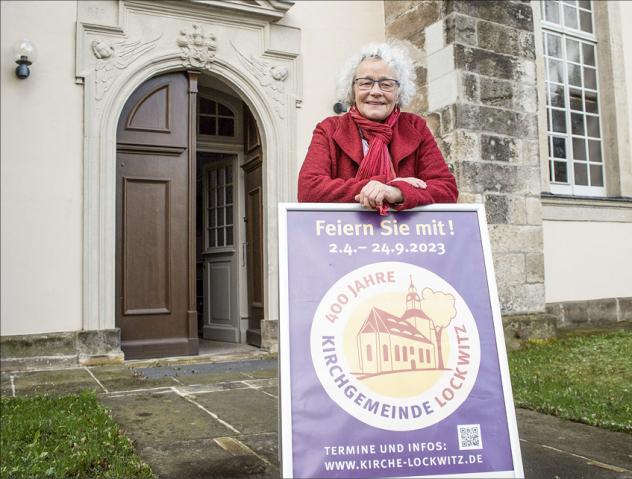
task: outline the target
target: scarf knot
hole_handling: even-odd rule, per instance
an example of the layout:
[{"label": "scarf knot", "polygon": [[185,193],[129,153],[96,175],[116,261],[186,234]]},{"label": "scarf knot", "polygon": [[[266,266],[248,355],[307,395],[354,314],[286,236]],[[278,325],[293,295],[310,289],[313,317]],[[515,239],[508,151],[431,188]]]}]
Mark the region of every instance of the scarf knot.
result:
[{"label": "scarf knot", "polygon": [[[386,119],[383,123],[372,121],[362,116],[354,105],[350,110],[350,115],[358,128],[369,144],[368,150],[356,174],[356,179],[367,179],[376,176],[384,176],[387,183],[396,177],[391,157],[388,148],[393,136],[393,128],[400,116],[400,110],[397,106]],[[388,211],[388,205],[385,204],[379,208],[380,215],[386,215]]]}]

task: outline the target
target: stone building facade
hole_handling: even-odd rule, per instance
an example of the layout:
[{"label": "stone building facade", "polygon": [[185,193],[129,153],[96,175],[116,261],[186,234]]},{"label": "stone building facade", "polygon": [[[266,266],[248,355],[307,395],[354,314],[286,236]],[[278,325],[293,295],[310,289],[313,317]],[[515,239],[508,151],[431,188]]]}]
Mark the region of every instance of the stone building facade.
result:
[{"label": "stone building facade", "polygon": [[[453,167],[460,190],[460,201],[485,203],[501,306],[505,321],[517,335],[524,337],[551,334],[556,322],[562,327],[624,321],[628,318],[630,305],[627,296],[594,301],[584,297],[580,300],[546,304],[543,203],[551,202],[548,168],[549,160],[546,148],[547,125],[545,96],[542,86],[545,75],[542,54],[541,2],[524,1],[413,1],[385,2],[385,20],[387,36],[404,42],[416,51],[421,65],[418,69],[419,93],[414,107],[424,111],[446,157]],[[626,165],[610,177],[610,196],[628,211],[620,234],[629,232],[629,175],[630,151],[625,151],[623,158],[613,154],[612,162]],[[600,19],[617,7],[613,2],[582,2],[587,9],[578,12]],[[578,199],[570,196],[563,199],[571,216]],[[611,213],[607,200],[599,198],[598,203],[607,218]],[[619,118],[625,133],[618,140],[629,138],[625,118]],[[607,34],[616,36],[616,25],[611,25]],[[606,29],[602,18],[595,26]],[[620,305],[625,314],[614,311]],[[623,246],[623,257],[630,257]],[[567,320],[570,309],[574,320]],[[622,221],[619,209],[616,221]],[[582,221],[580,213],[574,220]]]},{"label": "stone building facade", "polygon": [[409,42],[425,56],[425,68],[420,70],[420,106],[428,111],[427,115],[444,154],[452,164],[458,183],[462,202],[485,203],[502,312],[506,314],[542,314],[545,308],[543,242],[540,196],[540,164],[538,134],[535,46],[532,7],[526,2],[386,2],[385,7],[387,35]]},{"label": "stone building facade", "polygon": [[[275,350],[278,307],[276,204],[296,199],[296,178],[316,122],[334,113],[336,75],[341,64],[367,42],[395,39],[407,44],[417,65],[418,94],[409,109],[425,117],[456,176],[464,203],[485,203],[503,316],[511,333],[508,338],[552,334],[552,327],[588,327],[632,321],[632,149],[632,35],[621,21],[632,13],[632,4],[610,1],[547,2],[508,0],[408,0],[380,2],[194,1],[97,0],[93,1],[1,2],[2,110],[2,319],[0,323],[3,367],[15,361],[44,365],[123,359],[117,311],[116,253],[121,229],[117,219],[119,154],[139,153],[139,146],[121,136],[119,125],[135,127],[122,112],[143,111],[141,89],[179,72],[188,78],[183,121],[236,121],[229,138],[203,133],[177,147],[153,146],[154,153],[185,154],[200,178],[221,163],[223,178],[234,178],[232,249],[209,249],[204,284],[232,285],[227,290],[212,288],[196,299],[188,289],[184,342],[194,346],[196,306],[210,315],[198,330],[223,339],[242,342],[257,335],[263,348]],[[256,170],[258,174],[260,240],[259,269],[248,263],[249,232],[241,220],[250,210],[245,188]],[[40,52],[26,80],[16,79],[12,46],[24,36],[32,40]],[[188,262],[194,263],[196,219],[189,216]],[[249,296],[255,272],[262,277],[255,301]],[[149,91],[155,103],[170,97],[160,89]],[[217,265],[225,265],[231,279],[223,282]],[[155,183],[155,175],[147,174],[136,182]]]}]

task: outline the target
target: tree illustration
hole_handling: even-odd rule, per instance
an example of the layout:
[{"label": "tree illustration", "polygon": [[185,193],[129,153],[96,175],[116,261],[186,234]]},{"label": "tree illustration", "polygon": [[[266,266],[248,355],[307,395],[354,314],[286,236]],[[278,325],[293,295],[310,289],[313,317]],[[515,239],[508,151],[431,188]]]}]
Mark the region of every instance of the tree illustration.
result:
[{"label": "tree illustration", "polygon": [[444,293],[439,291],[435,292],[430,288],[426,288],[422,291],[421,310],[430,318],[435,335],[438,355],[438,369],[444,369],[444,364],[442,352],[442,344],[441,337],[444,329],[449,325],[451,321],[456,315],[455,300],[454,296],[448,293]]}]

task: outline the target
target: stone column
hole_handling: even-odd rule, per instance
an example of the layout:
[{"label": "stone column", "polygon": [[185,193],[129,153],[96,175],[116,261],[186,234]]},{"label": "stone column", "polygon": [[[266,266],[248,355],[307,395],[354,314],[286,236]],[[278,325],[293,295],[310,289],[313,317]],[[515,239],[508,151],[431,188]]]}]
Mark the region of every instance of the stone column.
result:
[{"label": "stone column", "polygon": [[542,315],[545,306],[539,145],[538,136],[535,45],[532,7],[529,1],[423,0],[421,1],[385,1],[386,38],[406,41],[422,64],[417,69],[418,94],[412,106],[413,110],[426,118],[446,158],[456,176],[460,192],[460,203],[485,203],[503,319],[518,328],[518,335],[524,337],[551,334],[550,318]]}]

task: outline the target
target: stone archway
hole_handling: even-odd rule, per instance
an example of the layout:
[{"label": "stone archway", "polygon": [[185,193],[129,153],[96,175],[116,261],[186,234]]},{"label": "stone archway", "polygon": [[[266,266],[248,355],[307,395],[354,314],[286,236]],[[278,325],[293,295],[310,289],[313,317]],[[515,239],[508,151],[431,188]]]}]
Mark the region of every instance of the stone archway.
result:
[{"label": "stone archway", "polygon": [[[124,104],[134,90],[150,77],[177,70],[195,69],[212,73],[234,89],[249,107],[260,127],[263,151],[268,160],[263,171],[265,242],[265,319],[262,325],[262,346],[267,349],[276,349],[276,327],[278,316],[277,283],[277,258],[274,254],[277,237],[277,203],[295,198],[296,163],[295,159],[297,90],[300,84],[298,59],[299,41],[296,29],[270,24],[271,20],[278,19],[280,12],[271,7],[267,17],[240,4],[240,10],[230,12],[230,6],[210,6],[181,2],[159,4],[134,2],[113,4],[118,16],[118,27],[80,21],[78,31],[78,78],[83,79],[85,91],[84,182],[84,271],[83,330],[114,330],[115,196],[116,125]],[[283,38],[286,52],[268,48],[277,36]],[[223,23],[214,23],[219,13],[223,15]],[[175,15],[164,16],[166,8]]]}]

